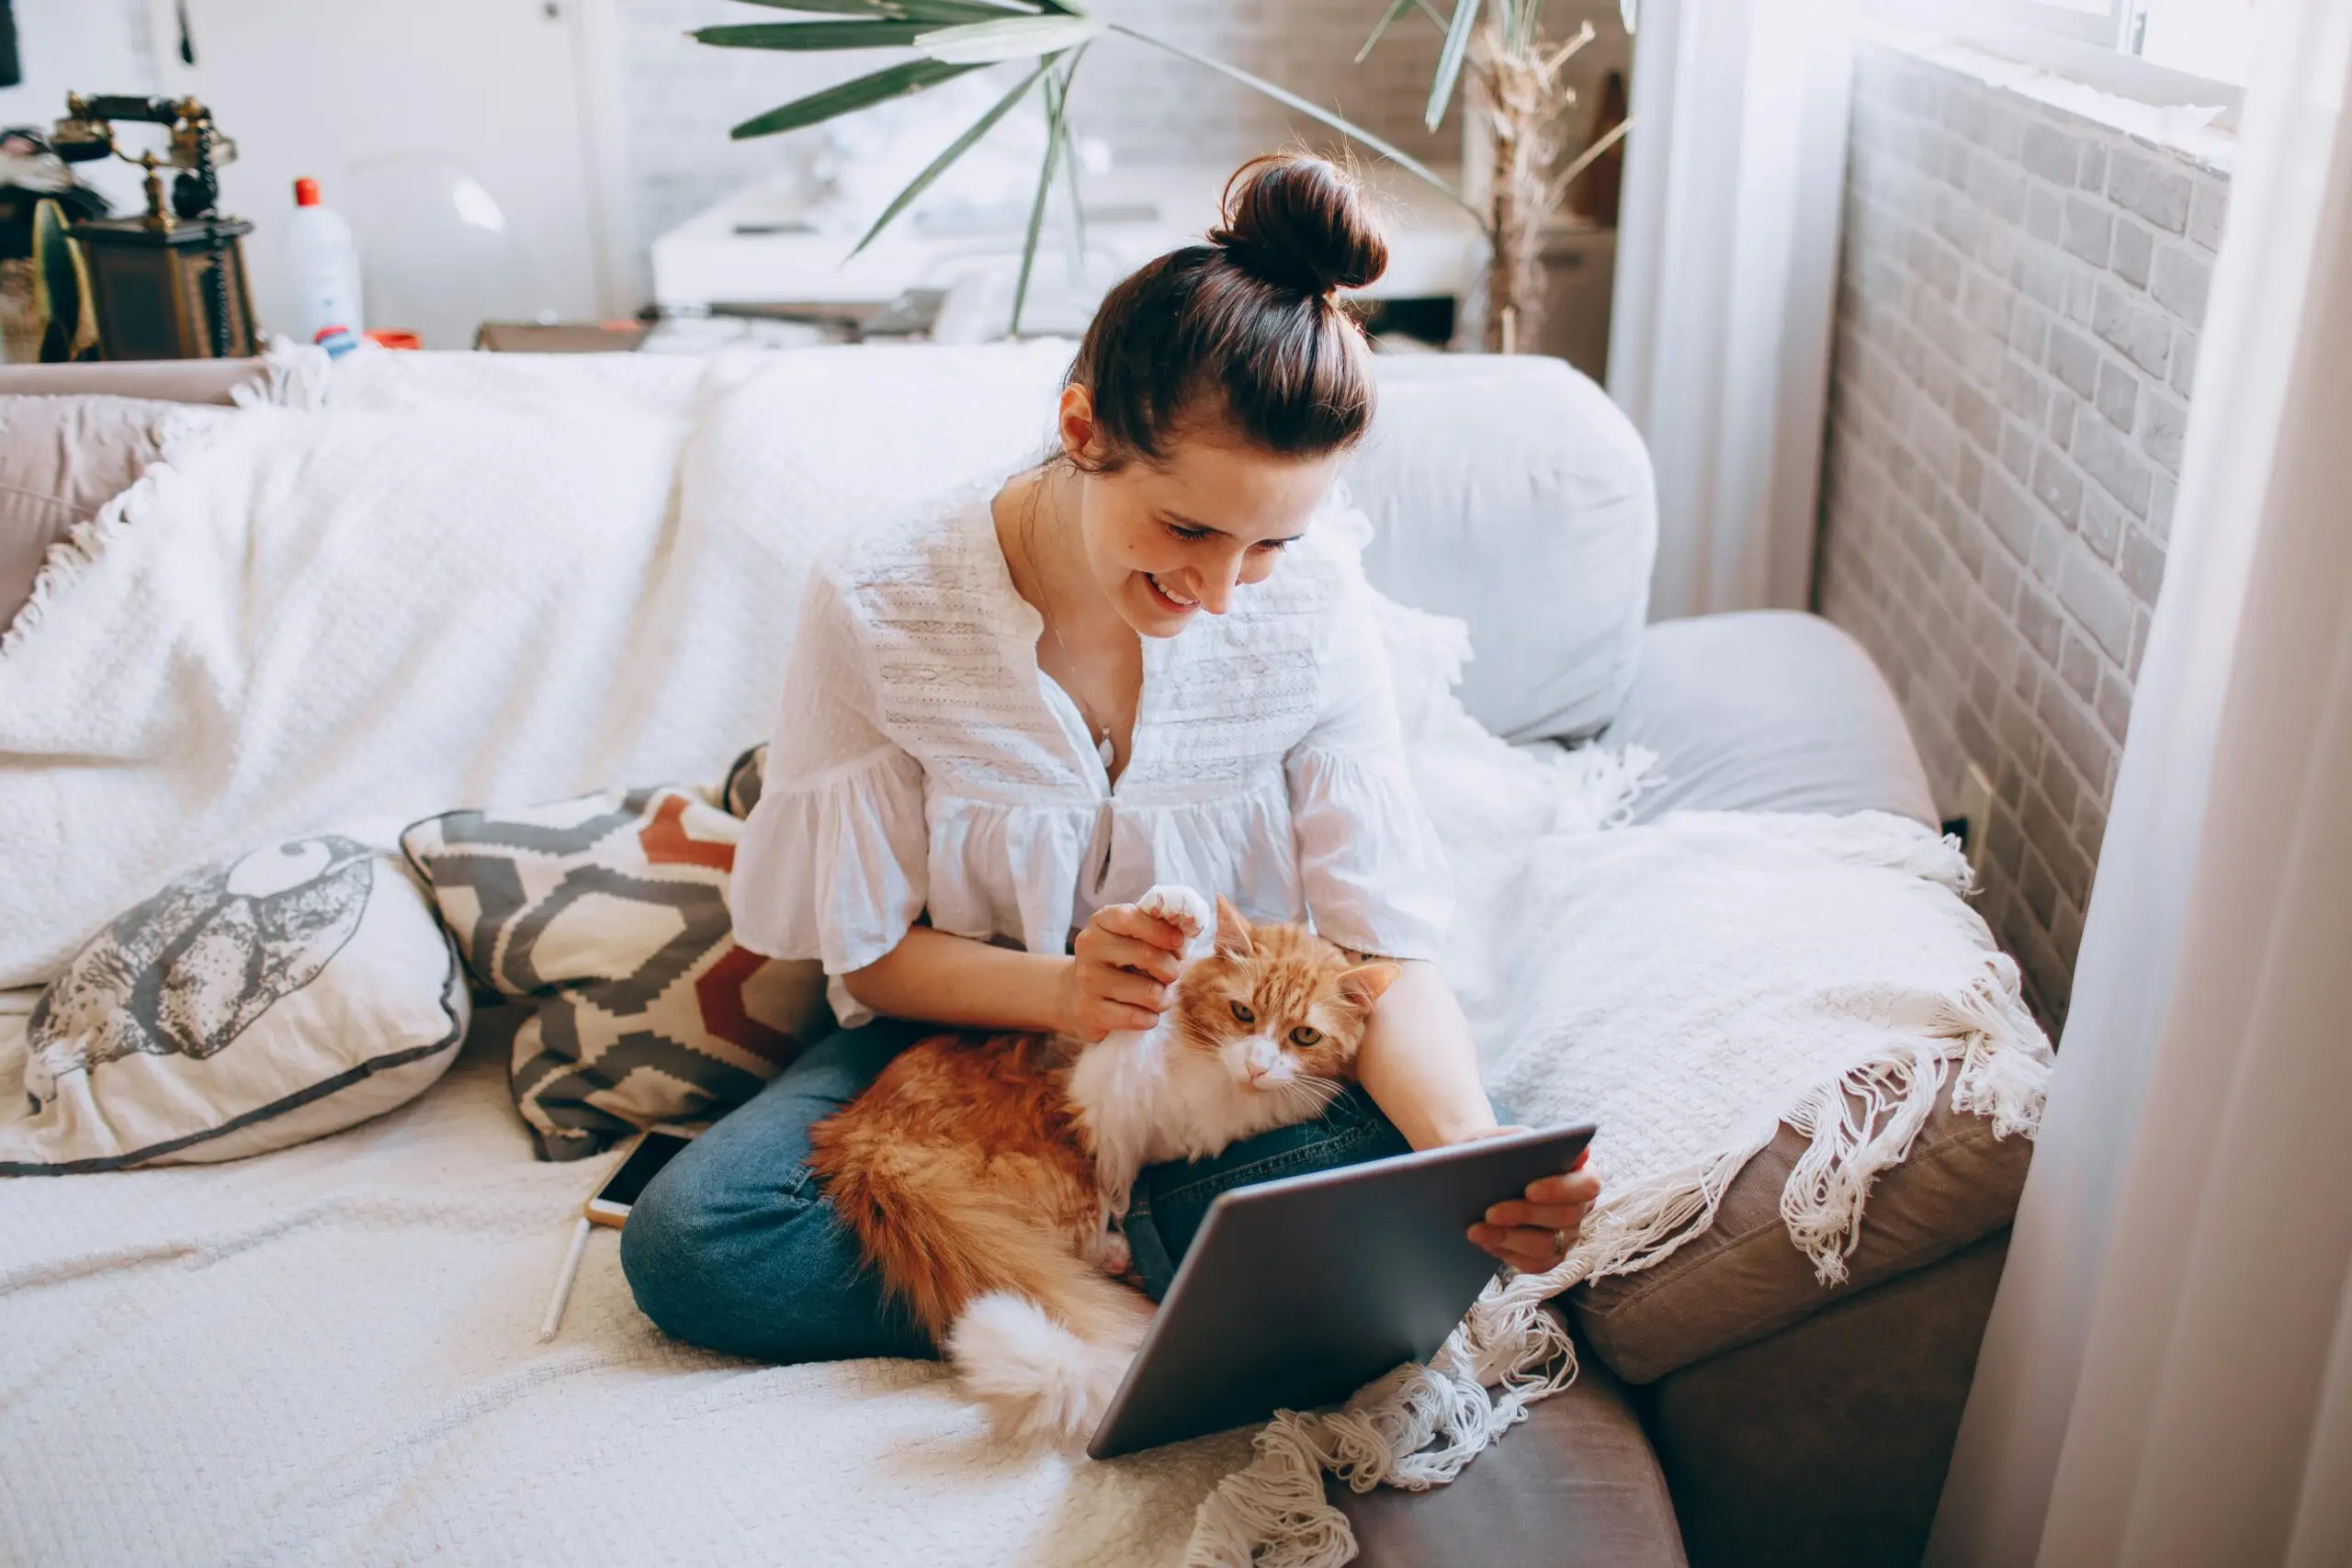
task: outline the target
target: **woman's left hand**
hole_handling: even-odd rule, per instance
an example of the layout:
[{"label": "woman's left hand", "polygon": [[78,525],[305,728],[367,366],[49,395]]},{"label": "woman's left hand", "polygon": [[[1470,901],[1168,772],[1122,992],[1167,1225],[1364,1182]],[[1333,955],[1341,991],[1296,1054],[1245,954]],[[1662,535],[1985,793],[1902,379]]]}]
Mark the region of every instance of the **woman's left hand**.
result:
[{"label": "woman's left hand", "polygon": [[[1468,1227],[1468,1238],[1500,1260],[1526,1273],[1544,1272],[1557,1266],[1578,1237],[1583,1224],[1601,1188],[1599,1179],[1586,1170],[1587,1154],[1580,1152],[1569,1172],[1529,1182],[1521,1197],[1496,1203],[1486,1211],[1483,1223]],[[1519,1127],[1495,1127],[1473,1135],[1481,1138],[1526,1130]]]}]

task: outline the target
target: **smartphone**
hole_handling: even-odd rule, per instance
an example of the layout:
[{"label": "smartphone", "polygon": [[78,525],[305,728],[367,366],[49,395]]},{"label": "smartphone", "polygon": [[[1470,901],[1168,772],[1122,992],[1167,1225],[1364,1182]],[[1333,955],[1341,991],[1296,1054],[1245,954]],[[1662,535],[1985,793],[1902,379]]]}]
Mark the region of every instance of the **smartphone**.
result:
[{"label": "smartphone", "polygon": [[622,1227],[635,1201],[656,1174],[696,1136],[695,1130],[662,1124],[644,1133],[605,1185],[585,1203],[585,1216],[592,1223],[615,1228]]}]

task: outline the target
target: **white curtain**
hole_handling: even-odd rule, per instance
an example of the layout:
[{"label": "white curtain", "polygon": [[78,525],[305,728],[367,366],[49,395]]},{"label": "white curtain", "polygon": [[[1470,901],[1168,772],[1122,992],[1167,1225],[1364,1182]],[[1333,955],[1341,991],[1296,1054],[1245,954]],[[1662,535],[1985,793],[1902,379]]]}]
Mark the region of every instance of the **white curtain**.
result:
[{"label": "white curtain", "polygon": [[1645,0],[1635,40],[1626,173],[1613,294],[1608,389],[1647,441],[1657,473],[1660,537],[1651,604],[1653,619],[1769,605],[1804,607],[1810,592],[1850,90],[1854,0]]},{"label": "white curtain", "polygon": [[2342,1564],[2352,1561],[2352,7],[2338,0],[2265,0],[2261,60],[2246,99],[2234,189],[2199,366],[2174,547],[2149,646],[2047,1112],[1928,1555],[1933,1565]]}]

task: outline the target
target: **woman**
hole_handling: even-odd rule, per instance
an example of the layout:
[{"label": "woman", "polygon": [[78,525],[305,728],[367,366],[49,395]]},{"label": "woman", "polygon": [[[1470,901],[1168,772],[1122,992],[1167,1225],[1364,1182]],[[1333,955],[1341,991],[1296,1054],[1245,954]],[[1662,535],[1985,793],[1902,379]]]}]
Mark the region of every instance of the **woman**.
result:
[{"label": "woman", "polygon": [[[819,1044],[674,1160],[644,1192],[623,1235],[624,1266],[641,1308],[677,1338],[772,1361],[932,1352],[927,1340],[885,1295],[807,1170],[808,1128],[864,1089],[895,1052],[929,1027],[1058,1032],[1083,1040],[1151,1024],[1167,1005],[1182,936],[1131,903],[1163,880],[1228,897],[1250,918],[1305,919],[1341,946],[1402,962],[1359,1053],[1361,1084],[1318,1120],[1242,1142],[1210,1163],[1151,1168],[1137,1185],[1125,1232],[1148,1289],[1157,1297],[1216,1193],[1250,1181],[1491,1135],[1498,1131],[1461,1009],[1433,964],[1449,900],[1442,856],[1409,784],[1368,592],[1343,547],[1312,525],[1374,404],[1367,346],[1334,296],[1380,275],[1386,249],[1345,175],[1316,158],[1272,156],[1238,172],[1211,241],[1154,260],[1112,290],[1088,330],[1059,400],[1060,455],[955,514],[854,541],[809,586],[763,793],[739,852],[732,897],[738,940],[759,953],[823,961],[843,1032]],[[1471,1239],[1523,1270],[1556,1263],[1599,1188],[1582,1172],[1544,1179],[1490,1209]]]}]

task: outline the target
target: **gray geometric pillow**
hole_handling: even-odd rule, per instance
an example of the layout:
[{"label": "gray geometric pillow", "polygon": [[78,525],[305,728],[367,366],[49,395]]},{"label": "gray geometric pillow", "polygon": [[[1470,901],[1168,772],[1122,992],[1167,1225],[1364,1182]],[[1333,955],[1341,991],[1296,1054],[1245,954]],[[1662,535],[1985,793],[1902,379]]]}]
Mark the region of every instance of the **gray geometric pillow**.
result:
[{"label": "gray geometric pillow", "polygon": [[748,818],[761,796],[768,746],[764,741],[747,750],[739,756],[731,766],[721,793],[721,800],[729,813],[739,818]]},{"label": "gray geometric pillow", "polygon": [[547,1159],[584,1158],[635,1128],[715,1116],[747,1099],[831,1026],[820,964],[772,960],[736,945],[726,899],[741,822],[682,787],[608,793],[523,811],[448,813],[411,826],[401,839],[477,978],[533,1010],[512,1039],[509,1078],[517,1105]]},{"label": "gray geometric pillow", "polygon": [[453,944],[400,858],[340,835],[322,833],[197,869],[119,916],[90,940],[41,995],[29,1020],[23,1072],[29,1116],[0,1125],[0,1174],[63,1173],[159,1163],[225,1160],[288,1145],[351,1125],[413,1098],[447,1069],[470,1020],[469,994]]}]

